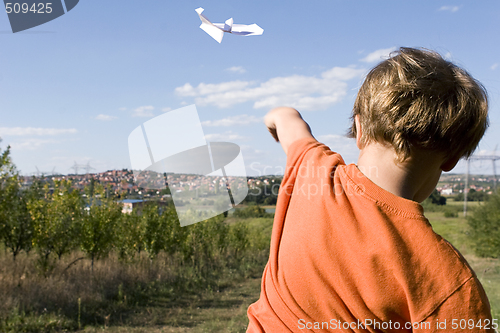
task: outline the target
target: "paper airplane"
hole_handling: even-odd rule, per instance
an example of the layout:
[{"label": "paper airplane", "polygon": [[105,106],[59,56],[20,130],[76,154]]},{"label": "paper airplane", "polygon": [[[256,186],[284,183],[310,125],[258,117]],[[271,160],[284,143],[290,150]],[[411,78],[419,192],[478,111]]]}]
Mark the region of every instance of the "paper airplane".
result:
[{"label": "paper airplane", "polygon": [[248,35],[262,35],[264,30],[256,24],[247,25],[239,24],[233,24],[233,19],[231,18],[225,21],[225,23],[213,23],[205,16],[201,13],[205,10],[200,7],[195,10],[198,14],[202,23],[199,27],[202,29],[213,38],[218,42],[221,43],[225,31],[236,35],[250,36]]}]

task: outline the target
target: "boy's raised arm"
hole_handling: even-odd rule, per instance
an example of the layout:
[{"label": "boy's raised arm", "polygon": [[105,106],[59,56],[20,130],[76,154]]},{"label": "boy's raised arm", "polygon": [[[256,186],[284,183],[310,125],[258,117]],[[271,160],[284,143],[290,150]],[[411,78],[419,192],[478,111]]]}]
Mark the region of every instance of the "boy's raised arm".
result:
[{"label": "boy's raised arm", "polygon": [[280,142],[286,154],[287,154],[289,146],[295,141],[302,138],[314,138],[312,134],[309,126],[302,118],[298,111],[290,107],[279,107],[271,110],[264,118],[264,122],[271,134],[277,142]]}]

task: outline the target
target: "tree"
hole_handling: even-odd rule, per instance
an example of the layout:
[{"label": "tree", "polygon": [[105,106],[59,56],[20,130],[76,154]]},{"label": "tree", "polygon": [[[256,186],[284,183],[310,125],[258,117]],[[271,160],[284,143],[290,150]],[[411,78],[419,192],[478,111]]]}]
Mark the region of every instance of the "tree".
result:
[{"label": "tree", "polygon": [[470,228],[470,237],[474,246],[477,255],[483,257],[492,257],[496,258],[500,257],[500,194],[497,193],[490,196],[488,201],[474,210],[471,216],[468,217],[468,224]]},{"label": "tree", "polygon": [[146,250],[149,254],[151,258],[157,256],[160,251],[166,249],[167,236],[170,232],[169,227],[164,219],[160,216],[159,207],[155,204],[148,204],[143,211],[142,217],[143,219],[143,224],[145,225],[144,244]]},{"label": "tree", "polygon": [[119,232],[115,241],[115,246],[117,249],[121,259],[127,259],[144,250],[144,243],[145,227],[144,220],[135,210],[128,214],[122,214],[120,226],[115,229]]},{"label": "tree", "polygon": [[442,196],[437,190],[438,189],[434,189],[434,190],[429,197],[430,201],[431,199],[432,204],[441,205],[446,205],[446,197]]},{"label": "tree", "polygon": [[182,247],[186,240],[187,235],[189,231],[187,227],[181,227],[177,214],[175,206],[171,203],[164,208],[162,212],[161,217],[164,221],[162,223],[166,226],[166,230],[163,231],[163,234],[166,239],[165,244],[165,252],[172,255],[177,252],[182,252]]},{"label": "tree", "polygon": [[84,213],[81,225],[80,234],[80,239],[81,249],[88,255],[91,260],[92,272],[94,265],[94,261],[108,254],[112,247],[115,238],[116,224],[120,220],[122,207],[119,203],[114,201],[112,197],[106,196],[106,191],[102,185],[92,183],[92,187],[86,187],[87,197],[89,201]]},{"label": "tree", "polygon": [[244,208],[236,208],[233,214],[234,217],[243,218],[253,218],[272,217],[272,214],[266,213],[265,209],[257,205],[252,204]]},{"label": "tree", "polygon": [[82,215],[83,205],[82,197],[78,191],[71,188],[71,182],[67,181],[55,181],[52,193],[47,183],[43,188],[43,198],[31,198],[28,202],[28,207],[32,220],[34,228],[34,232],[33,243],[36,247],[40,257],[39,259],[43,269],[46,270],[50,267],[50,255],[53,253],[57,255],[60,260],[64,254],[68,253],[78,245],[77,239],[80,232],[80,227]]},{"label": "tree", "polygon": [[[467,201],[487,201],[489,197],[489,196],[486,192],[482,191],[477,191],[474,189],[470,189],[468,193],[467,194]],[[460,193],[455,197],[455,201],[463,201],[464,199],[464,193]]]},{"label": "tree", "polygon": [[215,269],[215,265],[221,260],[219,260],[224,254],[225,249],[227,245],[226,239],[228,234],[229,226],[224,222],[224,218],[221,214],[207,220],[184,227],[187,233],[184,242],[183,250],[184,260],[191,263],[197,272],[205,276]]},{"label": "tree", "polygon": [[6,150],[0,154],[0,239],[2,239],[4,244],[11,252],[15,261],[17,255],[24,249],[27,253],[31,248],[33,229],[26,203],[26,199],[23,193],[18,173],[10,157],[10,145]]}]

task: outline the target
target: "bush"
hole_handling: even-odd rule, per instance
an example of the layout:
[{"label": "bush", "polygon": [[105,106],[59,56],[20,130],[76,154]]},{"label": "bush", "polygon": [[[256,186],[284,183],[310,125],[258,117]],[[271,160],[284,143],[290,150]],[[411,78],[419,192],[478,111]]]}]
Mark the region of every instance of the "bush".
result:
[{"label": "bush", "polygon": [[458,216],[458,212],[451,210],[445,210],[444,212],[444,216],[447,218],[457,218]]},{"label": "bush", "polygon": [[[467,195],[467,201],[487,201],[489,197],[489,196],[486,192],[482,191],[477,191],[474,189],[470,189]],[[460,193],[455,196],[454,201],[464,201],[464,193]]]},{"label": "bush", "polygon": [[265,209],[257,205],[250,205],[250,206],[243,208],[235,209],[234,213],[233,214],[234,217],[243,218],[257,218],[268,217],[272,217],[273,215],[269,213],[266,213]]},{"label": "bush", "polygon": [[485,257],[492,257],[496,258],[500,257],[500,194],[495,194],[490,196],[489,200],[482,205],[476,208],[468,219],[468,224],[470,228],[470,234],[471,240],[474,245],[475,251],[478,256]]},{"label": "bush", "polygon": [[446,197],[442,196],[437,190],[438,189],[434,189],[434,190],[431,194],[428,199],[430,199],[431,203],[437,205],[446,205]]}]

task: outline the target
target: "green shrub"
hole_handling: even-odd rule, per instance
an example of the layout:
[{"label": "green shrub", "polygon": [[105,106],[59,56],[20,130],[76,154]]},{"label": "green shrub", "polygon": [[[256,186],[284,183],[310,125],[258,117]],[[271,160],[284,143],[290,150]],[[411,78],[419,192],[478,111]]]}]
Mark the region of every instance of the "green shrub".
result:
[{"label": "green shrub", "polygon": [[434,190],[429,197],[428,200],[430,200],[432,204],[439,205],[446,205],[446,197],[440,195],[440,194],[437,189],[434,189]]},{"label": "green shrub", "polygon": [[255,218],[255,217],[259,218],[272,217],[273,215],[269,213],[266,213],[265,209],[257,205],[251,205],[247,207],[235,209],[234,213],[233,214],[234,217],[243,218]]},{"label": "green shrub", "polygon": [[445,210],[444,212],[444,216],[447,218],[457,218],[458,216],[458,212],[451,210]]},{"label": "green shrub", "polygon": [[468,224],[470,228],[470,236],[477,255],[483,257],[500,257],[500,194],[495,194],[490,196],[489,200],[482,205],[476,208],[468,219]]}]

